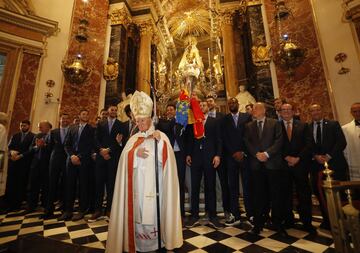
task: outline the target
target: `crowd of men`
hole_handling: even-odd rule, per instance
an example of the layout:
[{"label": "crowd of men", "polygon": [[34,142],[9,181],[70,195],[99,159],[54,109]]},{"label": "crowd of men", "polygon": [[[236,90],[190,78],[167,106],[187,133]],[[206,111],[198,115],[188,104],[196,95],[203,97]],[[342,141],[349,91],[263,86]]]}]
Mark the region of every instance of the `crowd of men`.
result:
[{"label": "crowd of men", "polygon": [[[294,226],[293,199],[295,189],[298,204],[296,208],[299,214],[302,227],[308,232],[315,233],[317,229],[312,226],[312,192],[318,197],[323,218],[322,228],[329,229],[329,219],[322,185],[324,165],[326,161],[334,171],[333,178],[337,180],[360,180],[359,163],[353,158],[359,153],[360,103],[354,103],[350,109],[354,120],[342,128],[337,121],[325,119],[322,107],[318,104],[312,104],[308,111],[312,120],[309,124],[302,122],[291,104],[276,98],[274,105],[276,112],[272,117],[267,114],[265,104],[261,102],[246,106],[247,113],[240,113],[237,98],[230,98],[227,102],[229,114],[218,112],[214,97],[210,96],[200,102],[200,107],[205,117],[204,124],[205,132],[203,138],[195,138],[191,124],[185,128],[176,122],[176,104],[168,104],[165,117],[160,119],[156,127],[168,136],[175,154],[180,190],[181,213],[184,218],[184,226],[193,227],[199,223],[199,197],[202,178],[204,179],[205,208],[209,224],[216,228],[238,225],[242,222],[239,201],[241,185],[243,194],[246,216],[253,225],[252,233],[259,234],[266,225],[286,236],[286,229]],[[60,128],[53,129],[49,121],[42,121],[38,123],[39,133],[35,134],[30,131],[30,122],[25,120],[20,123],[20,131],[12,136],[9,145],[10,160],[5,198],[6,212],[16,211],[22,208],[22,203],[25,199],[27,204],[24,214],[33,212],[41,205],[44,209],[43,219],[53,218],[56,202],[63,213],[57,220],[81,220],[90,212],[87,222],[94,222],[110,214],[118,163],[122,150],[130,136],[136,132],[136,125],[129,106],[125,107],[125,111],[129,118],[128,122],[120,122],[117,118],[117,106],[111,106],[100,113],[96,126],[89,124],[89,111],[82,109],[72,124],[68,114],[60,114]],[[191,181],[191,215],[185,219],[185,175],[187,166],[190,167]],[[216,176],[220,179],[223,208],[225,215],[225,224],[220,222],[217,215],[216,198]],[[78,198],[78,205],[74,204]]]}]

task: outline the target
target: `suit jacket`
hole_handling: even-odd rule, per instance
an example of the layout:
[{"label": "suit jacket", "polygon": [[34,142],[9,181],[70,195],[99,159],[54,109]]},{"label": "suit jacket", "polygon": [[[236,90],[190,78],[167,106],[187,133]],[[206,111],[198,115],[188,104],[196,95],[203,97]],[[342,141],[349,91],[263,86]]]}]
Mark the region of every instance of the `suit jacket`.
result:
[{"label": "suit jacket", "polygon": [[14,150],[20,152],[18,153],[23,155],[23,158],[17,161],[20,161],[24,159],[31,159],[32,153],[30,152],[30,148],[32,144],[35,134],[31,132],[28,132],[25,137],[23,141],[21,143],[21,138],[22,134],[20,131],[12,136],[8,145],[9,152],[10,150]]},{"label": "suit jacket", "polygon": [[222,152],[222,145],[219,126],[215,118],[207,117],[204,128],[205,128],[205,134],[203,138],[199,139],[194,138],[193,130],[192,125],[188,125],[188,129],[187,142],[188,142],[187,155],[190,155],[192,158],[192,166],[198,166],[202,164],[207,167],[212,166],[212,161],[215,156],[221,156]]},{"label": "suit jacket", "polygon": [[244,133],[246,124],[251,121],[251,115],[244,113],[239,112],[238,121],[236,126],[231,113],[228,114],[223,118],[221,126],[222,137],[223,143],[224,151],[227,155],[232,156],[236,152],[240,151],[242,152],[246,152],[244,141]]},{"label": "suit jacket", "polygon": [[284,122],[281,122],[282,127],[283,139],[284,139],[283,144],[283,157],[289,156],[300,157],[300,163],[307,163],[311,160],[312,140],[311,136],[309,136],[309,128],[307,124],[295,119],[293,121],[292,130],[291,141],[288,139],[287,132]]},{"label": "suit jacket", "polygon": [[[310,124],[310,129],[309,133],[311,136],[312,142],[313,144],[312,155],[323,155],[327,154],[331,156],[329,163],[330,168],[334,171],[334,179],[342,180],[346,180],[348,177],[348,166],[343,152],[346,147],[347,143],[344,134],[338,121],[327,120],[325,118],[323,121],[322,136],[322,142],[319,146],[316,142],[313,135],[314,127],[314,122]],[[325,166],[318,164],[315,160],[312,164],[314,168],[318,170],[323,170]]]},{"label": "suit jacket", "polygon": [[[31,166],[32,167],[43,166],[41,167],[47,168],[49,164],[52,148],[49,144],[50,133],[48,134],[39,133],[35,135],[33,139],[32,146],[30,147],[30,151],[33,155]],[[45,142],[45,146],[41,147],[37,147],[36,144],[36,139],[43,139]]]},{"label": "suit jacket", "polygon": [[279,121],[269,118],[265,118],[265,122],[263,124],[263,128],[262,137],[260,140],[258,133],[257,120],[248,123],[245,127],[244,141],[250,158],[250,165],[252,169],[257,169],[261,168],[261,163],[256,157],[256,153],[261,152],[267,152],[269,156],[268,161],[264,162],[264,166],[268,169],[283,169],[283,164],[281,151],[283,142],[282,129]]},{"label": "suit jacket", "polygon": [[64,141],[62,144],[60,132],[60,128],[55,129],[50,132],[50,136],[49,145],[51,145],[52,149],[51,155],[50,158],[50,163],[54,164],[63,163],[67,156],[65,150],[64,146],[68,133],[69,135],[70,128],[70,126],[67,131],[67,133],[64,139]]},{"label": "suit jacket", "polygon": [[183,126],[177,123],[176,122],[175,118],[170,120],[164,119],[160,119],[158,124],[157,125],[157,129],[161,131],[166,134],[169,139],[172,146],[174,149],[175,139],[180,149],[180,151],[184,151],[185,149],[185,131],[183,130]]},{"label": "suit jacket", "polygon": [[78,155],[81,160],[86,159],[91,159],[91,155],[94,151],[95,150],[94,137],[94,129],[90,124],[86,124],[86,125],[82,131],[79,139],[78,141],[78,137],[79,125],[72,125],[69,130],[67,137],[65,141],[65,150],[68,156],[70,157],[73,155]]},{"label": "suit jacket", "polygon": [[[104,120],[99,122],[97,125],[95,132],[95,142],[96,150],[98,153],[101,148],[110,148],[110,153],[111,153],[115,156],[120,156],[121,151],[123,148],[126,142],[125,137],[126,139],[125,126],[125,125],[121,123],[118,119],[115,119],[115,120],[112,127],[110,133],[109,130],[108,120]],[[118,134],[122,134],[123,138],[121,142],[121,146],[116,140],[117,133]]]}]

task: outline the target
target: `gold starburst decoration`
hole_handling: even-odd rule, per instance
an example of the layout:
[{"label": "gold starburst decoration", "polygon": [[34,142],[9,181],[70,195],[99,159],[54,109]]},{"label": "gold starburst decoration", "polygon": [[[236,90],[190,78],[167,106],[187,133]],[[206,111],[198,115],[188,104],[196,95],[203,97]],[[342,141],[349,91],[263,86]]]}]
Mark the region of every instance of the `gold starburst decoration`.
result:
[{"label": "gold starburst decoration", "polygon": [[211,28],[210,23],[209,12],[204,9],[194,9],[196,10],[185,11],[187,12],[180,13],[172,18],[169,23],[170,30],[171,34],[175,37],[182,38],[190,36],[199,37],[208,34]]}]

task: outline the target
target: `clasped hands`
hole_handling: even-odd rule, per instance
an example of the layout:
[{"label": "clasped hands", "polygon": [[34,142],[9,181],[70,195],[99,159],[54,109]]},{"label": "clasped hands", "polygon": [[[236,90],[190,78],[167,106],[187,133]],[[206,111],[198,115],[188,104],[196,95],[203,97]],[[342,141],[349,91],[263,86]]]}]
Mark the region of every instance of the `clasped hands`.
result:
[{"label": "clasped hands", "polygon": [[12,150],[10,152],[10,158],[12,161],[16,161],[22,158],[22,157],[19,153],[18,151]]},{"label": "clasped hands", "polygon": [[289,167],[294,167],[300,160],[300,158],[299,157],[287,156],[286,155],[285,159],[287,162]]},{"label": "clasped hands", "polygon": [[265,152],[257,152],[256,154],[256,158],[261,162],[266,162],[268,159],[268,157]]},{"label": "clasped hands", "polygon": [[315,155],[314,158],[318,163],[323,165],[325,162],[329,162],[329,161],[331,158],[327,155]]},{"label": "clasped hands", "polygon": [[73,154],[70,158],[72,164],[77,166],[81,165],[81,161],[79,157],[80,156],[74,155]]}]

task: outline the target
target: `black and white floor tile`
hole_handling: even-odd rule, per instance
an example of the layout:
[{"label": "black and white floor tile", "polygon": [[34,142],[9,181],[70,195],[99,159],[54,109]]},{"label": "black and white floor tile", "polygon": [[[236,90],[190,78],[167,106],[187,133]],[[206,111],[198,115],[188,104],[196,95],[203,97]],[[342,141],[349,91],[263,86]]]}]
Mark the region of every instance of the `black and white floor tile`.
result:
[{"label": "black and white floor tile", "polygon": [[[284,238],[273,231],[265,229],[260,235],[250,234],[251,224],[243,224],[236,227],[229,227],[217,230],[207,225],[205,221],[202,221],[202,225],[192,228],[183,230],[184,244],[181,249],[176,250],[176,252],[192,252],[196,253],[207,252],[221,253],[234,252],[255,253],[272,252],[297,253],[314,252],[319,253],[324,252],[328,253],[335,252],[332,238],[329,232],[318,230],[318,235],[311,235],[299,229],[287,229],[289,237]],[[46,220],[40,219],[41,211],[23,216],[21,212],[8,214],[0,216],[0,245],[4,245],[21,237],[32,234],[36,234],[69,243],[102,249],[105,248],[107,236],[108,221],[104,219],[93,223],[88,223],[83,220],[75,222],[70,221],[60,222],[55,219],[61,215],[56,211],[54,219]],[[318,227],[321,221],[318,217],[314,217],[314,226]]]}]

